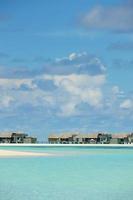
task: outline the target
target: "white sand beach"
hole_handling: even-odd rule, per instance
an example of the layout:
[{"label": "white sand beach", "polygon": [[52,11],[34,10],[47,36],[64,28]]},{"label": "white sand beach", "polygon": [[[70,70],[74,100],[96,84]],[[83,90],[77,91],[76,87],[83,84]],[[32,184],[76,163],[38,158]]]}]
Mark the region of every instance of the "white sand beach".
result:
[{"label": "white sand beach", "polygon": [[13,151],[5,150],[0,150],[0,158],[3,157],[16,157],[31,156],[36,156],[34,157],[39,156],[39,157],[42,156],[52,156],[52,154],[44,153],[31,152],[19,151],[15,151],[11,150]]}]

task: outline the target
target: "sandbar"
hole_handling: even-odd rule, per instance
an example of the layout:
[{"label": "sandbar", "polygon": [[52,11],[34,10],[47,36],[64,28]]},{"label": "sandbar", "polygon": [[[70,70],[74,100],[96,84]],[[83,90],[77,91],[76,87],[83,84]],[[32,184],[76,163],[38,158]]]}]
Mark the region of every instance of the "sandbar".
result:
[{"label": "sandbar", "polygon": [[0,150],[0,158],[3,157],[19,157],[32,156],[36,156],[34,157],[39,156],[39,157],[42,156],[52,156],[52,154],[47,153],[33,152],[20,151],[6,150]]}]

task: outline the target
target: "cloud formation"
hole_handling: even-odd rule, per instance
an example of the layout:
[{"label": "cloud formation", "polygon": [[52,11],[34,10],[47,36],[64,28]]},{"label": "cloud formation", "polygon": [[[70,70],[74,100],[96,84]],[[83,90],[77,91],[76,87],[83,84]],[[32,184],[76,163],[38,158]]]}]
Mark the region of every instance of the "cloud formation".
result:
[{"label": "cloud formation", "polygon": [[[44,61],[41,67],[34,68],[23,66],[22,68],[21,66],[15,67],[0,66],[0,77],[3,78],[26,78],[30,78],[34,77],[38,75],[45,74],[51,74],[56,75],[54,74],[61,75],[69,75],[73,73],[76,74],[85,74],[94,75],[103,74],[106,72],[106,68],[103,62],[101,62],[100,58],[97,57],[86,52],[81,52],[83,53],[71,53],[71,54],[67,56],[62,58],[48,59],[44,59]],[[7,72],[8,70],[8,74]]]},{"label": "cloud formation", "polygon": [[[64,75],[66,76],[60,75],[55,75],[53,76],[49,75],[45,75],[42,77],[45,81],[46,80],[52,81],[57,88],[56,93],[58,97],[57,98],[59,102],[59,105],[61,105],[61,109],[62,115],[67,115],[75,114],[75,110],[77,106],[83,103],[89,104],[88,105],[96,108],[97,107],[101,106],[102,102],[102,92],[101,87],[104,85],[106,77],[103,75],[99,75],[93,76],[81,74],[81,75],[76,74],[72,74],[70,75]],[[62,96],[60,97],[58,96],[62,93]],[[66,112],[67,108],[69,110]]]},{"label": "cloud formation", "polygon": [[132,22],[133,14],[133,4],[130,2],[127,3],[122,5],[123,4],[111,6],[101,6],[103,5],[96,6],[94,7],[90,10],[82,17],[81,21],[84,26],[90,30],[92,29],[95,30],[101,30],[117,32],[125,33],[126,32],[132,32],[133,30],[133,20]]},{"label": "cloud formation", "polygon": [[[55,114],[59,115],[68,116],[75,115],[80,113],[81,105],[85,104],[90,107],[99,109],[98,108],[102,106],[103,95],[102,88],[106,81],[106,74],[105,76],[106,69],[104,65],[99,58],[95,57],[84,52],[82,53],[73,53],[66,57],[62,58],[56,58],[55,60],[45,63],[41,70],[42,74],[39,70],[34,72],[30,72],[29,69],[11,68],[7,74],[8,68],[1,67],[0,74],[1,75],[0,82],[0,89],[4,97],[8,92],[8,99],[13,101],[7,101],[7,97],[5,100],[5,104],[8,107],[18,108],[26,104],[34,106],[32,107],[37,107],[41,105],[42,109],[46,109],[50,111],[52,109],[56,110]],[[5,75],[8,74],[8,76]],[[12,104],[9,103],[12,102]]]},{"label": "cloud formation", "polygon": [[68,75],[73,73],[80,74],[89,74],[94,75],[101,74],[105,73],[106,69],[104,65],[101,61],[100,59],[95,56],[92,55],[85,52],[81,53],[72,53],[66,57],[62,58],[57,58],[53,61],[44,64],[44,65],[43,69],[45,73],[50,74],[56,74],[61,75],[68,74]]},{"label": "cloud formation", "polygon": [[[22,78],[21,73],[22,69],[18,69],[18,73],[14,75],[15,68],[10,69],[10,75],[7,79],[4,74],[8,74],[8,68],[3,72],[4,76],[0,75],[0,89],[1,93],[0,108],[1,113],[0,117],[6,117],[8,122],[8,116],[19,118],[20,122],[27,124],[27,121],[32,124],[34,120],[41,120],[37,123],[45,123],[43,120],[45,119],[49,121],[52,117],[56,121],[57,119],[67,121],[72,120],[71,124],[75,123],[74,119],[79,119],[80,124],[88,123],[86,121],[81,123],[80,119],[89,119],[89,124],[85,127],[92,126],[97,122],[97,127],[107,127],[109,122],[115,124],[116,121],[123,119],[132,112],[133,104],[128,96],[116,85],[109,86],[108,84],[106,67],[101,60],[93,56],[91,56],[86,53],[73,53],[68,56],[56,59],[49,63],[46,63],[50,69],[44,67],[40,70],[33,73],[28,68],[28,77],[26,74],[26,67]],[[79,74],[77,68],[87,63],[91,64],[86,69]],[[97,71],[94,67],[93,63],[97,63]],[[57,71],[54,70],[58,67],[59,67]]]},{"label": "cloud formation", "polygon": [[[0,104],[2,109],[2,105],[10,109],[18,109],[23,108],[23,105],[29,105],[33,108],[40,108],[44,109],[46,114],[53,112],[57,116],[77,116],[84,113],[95,112],[113,112],[112,107],[124,108],[122,103],[123,93],[118,86],[115,86],[105,89],[107,80],[106,68],[100,59],[84,52],[82,53],[73,53],[66,57],[62,58],[58,58],[49,63],[46,63],[47,67],[45,65],[41,70],[40,74],[40,70],[32,73],[27,69],[29,76],[26,75],[26,69],[24,69],[23,77],[20,76],[22,69],[16,73],[16,68],[10,69],[10,77],[5,77],[1,75],[0,82],[0,86],[1,94],[3,97]],[[4,73],[2,74],[7,74],[8,67],[4,72],[3,68]],[[79,74],[79,67],[81,72]]]},{"label": "cloud formation", "polygon": [[133,107],[133,101],[131,99],[127,99],[125,100],[120,104],[120,108],[125,109],[132,109]]}]

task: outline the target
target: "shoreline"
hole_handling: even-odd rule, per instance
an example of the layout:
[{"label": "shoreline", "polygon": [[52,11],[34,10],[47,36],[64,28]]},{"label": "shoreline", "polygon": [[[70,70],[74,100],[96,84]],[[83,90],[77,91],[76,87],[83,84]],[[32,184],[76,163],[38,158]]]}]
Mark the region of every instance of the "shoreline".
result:
[{"label": "shoreline", "polygon": [[[129,148],[133,148],[133,144],[0,144],[0,158],[20,157],[44,157],[55,156],[55,154],[48,153],[42,152],[33,152],[29,150],[25,151],[19,149],[19,147],[52,147],[60,147],[58,148],[65,147],[67,148],[72,147],[78,147],[85,148],[83,147],[94,148],[103,148],[107,149],[116,148],[117,149],[122,148],[120,149]],[[6,149],[6,147],[18,147],[18,148],[10,150]]]},{"label": "shoreline", "polygon": [[0,146],[1,147],[7,146],[8,148],[8,146],[11,147],[121,147],[126,148],[124,147],[129,147],[133,148],[133,144],[46,144],[48,143],[42,144],[14,144],[8,143],[10,144],[5,143],[1,143]]}]

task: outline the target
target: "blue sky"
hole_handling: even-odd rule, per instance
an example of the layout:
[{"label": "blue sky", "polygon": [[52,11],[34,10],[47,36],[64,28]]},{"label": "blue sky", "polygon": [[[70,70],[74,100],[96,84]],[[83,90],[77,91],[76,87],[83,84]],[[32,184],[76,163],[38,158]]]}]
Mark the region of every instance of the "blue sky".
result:
[{"label": "blue sky", "polygon": [[107,1],[89,0],[60,0],[56,1],[48,0],[30,0],[26,1],[10,0],[1,0],[0,3],[0,95],[0,129],[3,131],[15,130],[24,131],[36,136],[41,140],[46,139],[48,134],[53,133],[59,133],[69,131],[91,132],[100,131],[119,132],[128,131],[132,131],[133,117],[133,90],[132,86],[133,62],[133,24],[132,20],[133,16],[133,3],[129,0],[111,0]]}]

